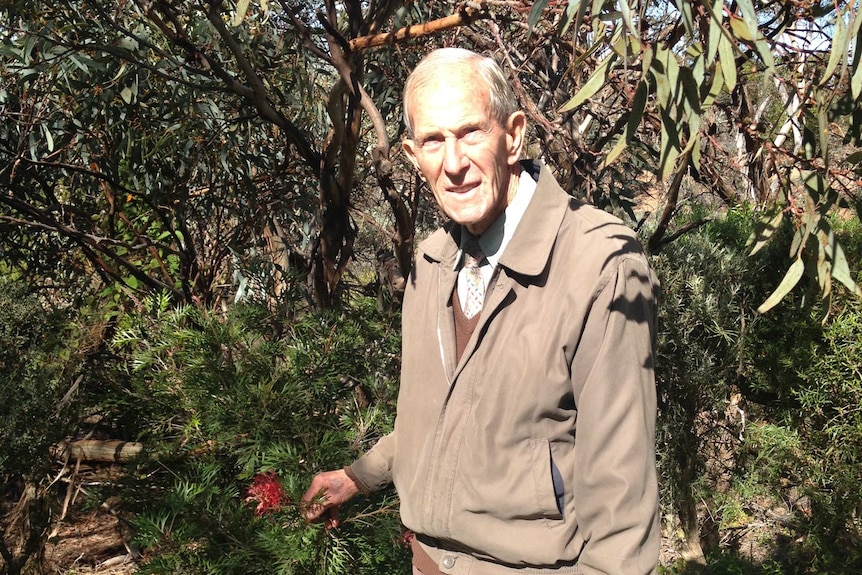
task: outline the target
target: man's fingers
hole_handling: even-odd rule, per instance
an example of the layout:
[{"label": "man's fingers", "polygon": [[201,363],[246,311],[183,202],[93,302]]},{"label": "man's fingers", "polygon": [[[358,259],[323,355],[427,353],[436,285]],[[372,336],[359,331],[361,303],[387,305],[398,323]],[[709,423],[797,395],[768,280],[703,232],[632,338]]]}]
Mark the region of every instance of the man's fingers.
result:
[{"label": "man's fingers", "polygon": [[335,470],[318,474],[313,480],[309,488],[301,498],[305,507],[302,512],[307,521],[323,520],[326,529],[332,529],[340,524],[338,508],[341,504],[355,496],[360,490],[353,479],[348,476],[344,470]]},{"label": "man's fingers", "polygon": [[306,520],[307,521],[312,522],[318,519],[324,513],[325,509],[323,505],[316,503],[312,503],[304,505],[303,514]]},{"label": "man's fingers", "polygon": [[303,513],[307,521],[314,521],[320,518],[325,512],[328,506],[327,504],[328,498],[326,495],[326,488],[318,485],[318,481],[316,477],[311,485],[302,497],[303,508]]},{"label": "man's fingers", "polygon": [[335,528],[340,524],[339,507],[329,505],[319,502],[314,502],[306,505],[303,512],[305,519],[309,522],[322,521],[327,530]]},{"label": "man's fingers", "polygon": [[327,509],[324,515],[324,526],[327,530],[335,528],[339,525],[340,521],[339,514],[339,507],[333,507],[328,509]]}]

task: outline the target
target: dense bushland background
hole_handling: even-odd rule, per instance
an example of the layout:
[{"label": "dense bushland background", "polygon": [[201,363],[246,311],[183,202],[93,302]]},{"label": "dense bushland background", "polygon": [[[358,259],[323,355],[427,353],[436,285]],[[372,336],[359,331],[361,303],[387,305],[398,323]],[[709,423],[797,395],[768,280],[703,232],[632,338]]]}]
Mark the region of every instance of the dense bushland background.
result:
[{"label": "dense bushland background", "polygon": [[[25,531],[37,541],[49,524],[58,486],[46,482],[59,468],[50,448],[67,437],[94,436],[143,442],[145,448],[119,480],[89,494],[92,504],[112,498],[131,526],[134,544],[142,553],[141,573],[277,573],[406,572],[409,559],[394,492],[356,501],[343,511],[344,526],[329,532],[301,520],[298,501],[315,471],[346,465],[392,425],[399,361],[398,314],[380,312],[375,298],[356,292],[339,309],[307,313],[279,328],[267,307],[253,302],[232,306],[226,313],[193,306],[174,306],[166,294],[148,296],[121,318],[110,341],[85,363],[74,358],[88,341],[87,318],[46,308],[44,303],[6,283],[2,295],[2,325],[4,357],[3,466],[9,503],[21,482],[37,486]],[[787,300],[766,316],[750,307],[771,289],[768,271],[785,253],[772,248],[750,258],[744,245],[751,232],[750,214],[741,209],[729,211],[651,258],[663,284],[657,378],[660,395],[660,462],[667,573],[696,570],[701,555],[714,573],[853,573],[862,565],[859,512],[862,507],[858,449],[862,442],[862,306],[857,299],[838,294],[829,311]],[[862,229],[854,222],[838,226],[848,245],[860,245]],[[75,401],[62,402],[69,380],[77,382]]]},{"label": "dense bushland background", "polygon": [[[409,556],[394,492],[359,499],[343,510],[343,526],[333,532],[302,522],[297,501],[315,472],[346,464],[392,426],[399,370],[399,298],[416,242],[441,222],[432,199],[401,154],[400,87],[415,62],[435,45],[461,45],[494,55],[504,66],[530,119],[528,155],[542,158],[571,192],[621,216],[638,230],[662,283],[658,369],[664,572],[838,574],[862,571],[862,322],[857,262],[862,261],[859,38],[862,22],[857,3],[753,2],[479,2],[235,2],[67,0],[36,2],[0,2],[0,176],[0,575],[74,570],[48,562],[44,552],[77,509],[103,510],[117,523],[138,572],[158,574],[335,573],[407,573]],[[111,468],[108,479],[85,482],[87,468]]]}]

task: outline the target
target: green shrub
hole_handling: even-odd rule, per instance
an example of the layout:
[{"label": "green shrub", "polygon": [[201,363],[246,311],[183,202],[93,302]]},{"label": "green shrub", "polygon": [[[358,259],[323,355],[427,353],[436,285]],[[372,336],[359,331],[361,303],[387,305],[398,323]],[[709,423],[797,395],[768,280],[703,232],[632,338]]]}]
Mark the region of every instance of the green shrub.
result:
[{"label": "green shrub", "polygon": [[19,285],[0,280],[0,423],[0,480],[2,487],[2,522],[0,533],[0,570],[3,575],[19,573],[31,558],[41,552],[50,519],[49,503],[58,486],[50,481],[50,472],[54,459],[50,450],[72,431],[76,418],[72,395],[80,362],[75,349],[76,341],[67,328],[70,319],[65,314],[50,309]]},{"label": "green shrub", "polygon": [[130,386],[140,410],[141,439],[151,450],[125,487],[122,494],[132,511],[138,540],[149,558],[140,572],[185,574],[362,573],[407,571],[407,549],[399,543],[402,530],[393,493],[384,493],[370,500],[360,498],[342,510],[342,526],[332,532],[304,522],[298,502],[316,472],[346,465],[392,426],[397,379],[399,342],[396,329],[377,313],[373,299],[361,299],[343,310],[308,314],[276,337],[265,308],[241,305],[223,317],[191,307],[171,309],[165,298],[152,298],[143,313],[129,318],[114,340],[115,348],[129,354]]},{"label": "green shrub", "polygon": [[663,500],[670,517],[677,516],[681,525],[683,542],[694,555],[701,554],[697,509],[699,502],[711,500],[714,491],[729,482],[733,471],[739,421],[725,411],[739,394],[739,387],[746,370],[746,334],[758,320],[753,310],[759,303],[756,289],[751,286],[750,279],[763,272],[763,263],[746,257],[744,244],[749,233],[751,213],[731,210],[727,215],[677,239],[651,258],[662,285],[659,310],[658,355],[656,374],[660,405],[659,446],[660,470],[662,474]]},{"label": "green shrub", "polygon": [[[844,573],[862,571],[862,303],[845,297],[833,302],[833,316],[821,326],[822,311],[812,310],[800,328],[779,340],[787,345],[787,353],[782,359],[782,371],[787,377],[781,386],[787,400],[764,406],[765,420],[747,435],[748,465],[759,472],[778,494],[792,503],[798,545],[788,551],[788,561],[808,565],[810,569],[799,573]],[[771,371],[772,365],[766,364],[762,369]]]},{"label": "green shrub", "polygon": [[[753,312],[779,282],[788,265],[784,242],[793,232],[788,226],[778,230],[776,240],[755,256],[748,256],[745,242],[751,231],[752,213],[737,209],[670,244],[653,261],[662,282],[657,378],[661,397],[660,460],[666,509],[678,514],[685,536],[705,543],[705,557],[713,572],[812,574],[858,572],[862,567],[862,465],[862,328],[861,303],[838,287],[830,300],[803,305],[805,284],[764,316]],[[757,541],[767,558],[761,565],[751,563],[735,535],[758,523],[769,525],[771,541]],[[850,257],[856,259],[862,236],[857,221],[833,225]],[[788,514],[779,521],[771,520],[763,504]]]}]

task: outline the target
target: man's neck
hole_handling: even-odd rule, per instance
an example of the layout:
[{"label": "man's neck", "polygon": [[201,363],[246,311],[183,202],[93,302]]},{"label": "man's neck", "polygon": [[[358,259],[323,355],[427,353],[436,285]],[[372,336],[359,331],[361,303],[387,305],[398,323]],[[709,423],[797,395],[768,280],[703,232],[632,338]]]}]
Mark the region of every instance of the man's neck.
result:
[{"label": "man's neck", "polygon": [[521,172],[522,170],[520,163],[517,163],[509,168],[509,174],[507,186],[507,196],[506,207],[508,207],[513,201],[518,192]]},{"label": "man's neck", "polygon": [[[520,171],[512,181],[516,183],[516,188],[514,192],[510,192],[510,201],[502,213],[479,235],[472,234],[471,230],[465,228],[465,232],[469,232],[480,241],[482,249],[492,266],[496,265],[496,261],[500,256],[509,240],[513,235],[536,189],[536,183],[527,173],[522,179]],[[462,245],[466,238],[462,238]],[[519,163],[518,170],[522,169]]]},{"label": "man's neck", "polygon": [[508,178],[506,185],[506,202],[495,220],[479,229],[466,226],[466,228],[474,237],[479,238],[487,231],[496,219],[502,217],[509,205],[511,205],[518,192],[520,184],[520,177],[522,170],[520,163],[516,163],[515,165],[510,167]]}]

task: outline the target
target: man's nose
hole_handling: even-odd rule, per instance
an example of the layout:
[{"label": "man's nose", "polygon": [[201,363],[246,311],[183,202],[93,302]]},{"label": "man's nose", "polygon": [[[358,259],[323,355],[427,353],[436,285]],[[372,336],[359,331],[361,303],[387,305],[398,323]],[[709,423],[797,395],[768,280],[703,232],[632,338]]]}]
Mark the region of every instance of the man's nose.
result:
[{"label": "man's nose", "polygon": [[452,174],[460,173],[466,168],[469,162],[462,149],[461,142],[456,138],[446,138],[444,146],[444,150],[443,167],[446,172]]}]

